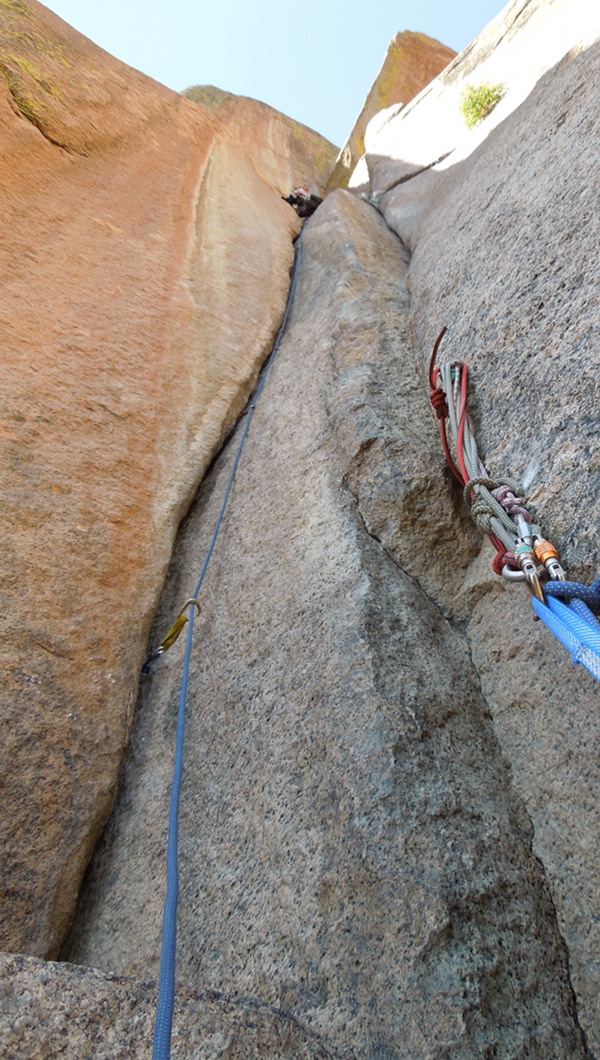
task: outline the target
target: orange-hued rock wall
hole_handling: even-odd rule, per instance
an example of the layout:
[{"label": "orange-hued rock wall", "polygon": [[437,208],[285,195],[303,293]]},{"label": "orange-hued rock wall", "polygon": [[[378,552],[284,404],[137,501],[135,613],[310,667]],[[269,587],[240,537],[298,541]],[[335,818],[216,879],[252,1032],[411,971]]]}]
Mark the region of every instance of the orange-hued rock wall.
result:
[{"label": "orange-hued rock wall", "polygon": [[235,129],[236,139],[245,153],[250,156],[257,171],[267,184],[289,190],[306,180],[311,182],[315,191],[321,195],[328,181],[339,150],[316,132],[264,103],[253,99],[224,92],[206,84],[187,88],[182,95],[210,109],[231,130]]},{"label": "orange-hued rock wall", "polygon": [[[285,302],[298,218],[280,196],[289,190],[289,156],[277,171],[277,143],[268,155],[270,108],[253,108],[254,137],[263,143],[251,152],[246,115],[243,142],[239,128],[115,60],[33,0],[6,0],[0,6],[0,114],[4,140],[0,159],[1,275],[0,313],[3,335],[1,462],[4,497],[1,519],[5,576],[2,603],[3,732],[0,752],[9,814],[2,812],[3,904],[1,948],[42,955],[56,954],[74,907],[81,876],[113,800],[151,620],[178,524],[210,460],[244,404],[276,330]],[[313,133],[325,155],[334,148]]]}]

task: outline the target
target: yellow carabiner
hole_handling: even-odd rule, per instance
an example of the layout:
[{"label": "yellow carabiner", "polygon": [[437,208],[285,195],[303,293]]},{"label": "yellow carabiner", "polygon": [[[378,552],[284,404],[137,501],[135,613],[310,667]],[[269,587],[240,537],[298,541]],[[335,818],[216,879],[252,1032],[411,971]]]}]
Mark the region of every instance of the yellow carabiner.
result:
[{"label": "yellow carabiner", "polygon": [[188,620],[188,616],[185,614],[179,614],[170,628],[157,650],[162,654],[162,653],[170,648],[180,635],[181,631]]},{"label": "yellow carabiner", "polygon": [[200,604],[196,598],[189,598],[182,606],[169,630],[156,650],[144,664],[142,668],[142,673],[149,673],[152,662],[159,657],[175,643],[188,620],[188,616],[185,612],[191,606],[195,606],[199,614],[201,613]]},{"label": "yellow carabiner", "polygon": [[200,614],[200,606],[196,598],[189,598],[182,606],[175,620],[160,645],[158,651],[161,653],[169,649],[178,638],[183,628],[188,620],[188,616],[185,612],[191,606],[195,606]]}]

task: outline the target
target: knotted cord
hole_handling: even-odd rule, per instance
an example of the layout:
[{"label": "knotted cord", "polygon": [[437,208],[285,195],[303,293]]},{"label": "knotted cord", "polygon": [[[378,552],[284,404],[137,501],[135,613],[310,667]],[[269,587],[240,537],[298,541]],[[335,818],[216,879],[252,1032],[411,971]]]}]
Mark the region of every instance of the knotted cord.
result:
[{"label": "knotted cord", "polygon": [[467,408],[468,365],[457,359],[436,368],[436,361],[441,343],[447,331],[445,326],[436,339],[429,365],[430,399],[439,423],[442,443],[448,465],[454,477],[462,486],[465,500],[470,504],[471,515],[478,527],[488,536],[496,551],[492,565],[495,572],[510,580],[526,579],[532,592],[532,602],[536,614],[570,651],[575,662],[582,663],[600,681],[600,624],[595,616],[600,614],[600,577],[589,586],[567,581],[555,547],[542,538],[539,527],[535,524],[523,489],[511,478],[491,477],[479,455]]}]

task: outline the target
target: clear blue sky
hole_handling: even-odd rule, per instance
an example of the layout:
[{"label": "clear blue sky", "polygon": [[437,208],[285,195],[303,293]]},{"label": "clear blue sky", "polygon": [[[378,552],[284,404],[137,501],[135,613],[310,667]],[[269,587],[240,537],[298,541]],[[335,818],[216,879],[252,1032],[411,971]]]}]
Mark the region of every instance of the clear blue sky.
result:
[{"label": "clear blue sky", "polygon": [[397,31],[411,29],[434,37],[459,53],[505,5],[501,0],[423,0],[410,3],[406,0],[374,0],[370,3],[351,0],[302,0],[286,4],[278,0],[68,0],[50,0],[45,5],[108,52],[177,91],[194,84],[213,84],[225,90],[259,99],[311,127],[341,147],[350,130],[382,62],[390,40]]}]

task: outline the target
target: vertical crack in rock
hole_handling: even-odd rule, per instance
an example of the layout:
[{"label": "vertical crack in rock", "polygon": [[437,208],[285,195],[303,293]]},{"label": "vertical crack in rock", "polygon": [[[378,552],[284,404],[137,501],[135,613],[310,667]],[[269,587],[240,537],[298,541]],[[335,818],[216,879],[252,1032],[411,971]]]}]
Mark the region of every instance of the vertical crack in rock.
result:
[{"label": "vertical crack in rock", "polygon": [[554,901],[553,890],[544,863],[536,853],[534,846],[534,828],[532,822],[530,849],[532,857],[536,860],[539,867],[540,875],[546,883],[553,917],[556,922],[564,957],[566,972],[566,978],[569,990],[572,1018],[580,1036],[584,1056],[590,1060],[595,1060],[595,1054],[590,1047],[586,1028],[580,1017],[580,1006],[577,992],[574,986],[571,971],[570,953],[567,941],[560,929],[560,917]]},{"label": "vertical crack in rock", "polygon": [[[208,989],[255,998],[290,1011],[339,1050],[364,1057],[523,1055],[539,1058],[586,1055],[572,1012],[563,950],[538,864],[530,851],[531,828],[500,755],[463,638],[363,529],[345,484],[356,448],[370,455],[383,437],[393,455],[379,480],[389,492],[387,513],[371,498],[389,552],[416,568],[421,531],[401,532],[404,495],[416,509],[418,471],[408,451],[428,434],[417,414],[406,414],[407,436],[387,422],[415,378],[406,343],[395,342],[407,306],[401,246],[371,208],[345,192],[331,194],[304,231],[302,268],[288,332],[255,415],[219,542],[207,577],[190,676],[184,787],[182,798],[178,981],[191,990]],[[163,891],[165,830],[180,669],[175,648],[143,687],[119,804],[91,872],[71,939],[68,959],[130,975],[156,973]],[[189,595],[220,500],[231,454],[223,452],[182,529],[161,606],[161,622]]]}]

